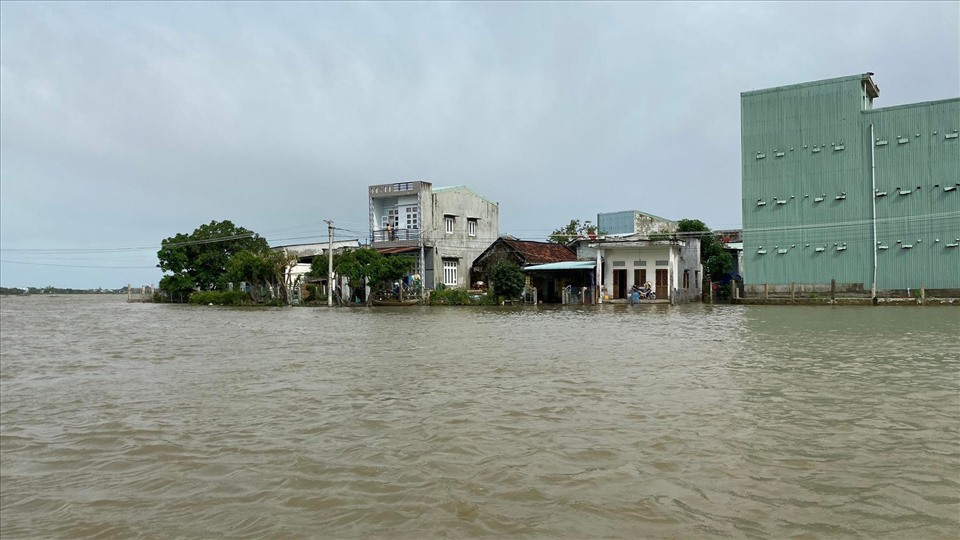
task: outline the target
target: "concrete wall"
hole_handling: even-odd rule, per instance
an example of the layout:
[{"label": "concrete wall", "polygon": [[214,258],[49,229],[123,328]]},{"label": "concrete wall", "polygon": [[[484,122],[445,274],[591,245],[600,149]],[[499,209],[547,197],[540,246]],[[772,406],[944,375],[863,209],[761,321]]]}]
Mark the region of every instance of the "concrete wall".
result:
[{"label": "concrete wall", "polygon": [[677,227],[676,222],[671,221],[637,212],[634,217],[634,231],[639,234],[645,236],[654,233],[664,233],[675,232]]},{"label": "concrete wall", "polygon": [[[457,288],[469,287],[470,266],[475,258],[499,236],[499,208],[497,203],[490,201],[466,187],[434,188],[429,182],[414,181],[369,186],[369,223],[371,231],[371,244],[372,248],[405,247],[425,246],[422,271],[425,287],[433,288],[444,279],[443,260],[457,260]],[[392,208],[397,208],[399,217],[398,230],[392,237],[383,233],[383,219]],[[408,207],[417,207],[417,229],[407,229],[406,213]],[[454,219],[453,232],[446,233],[445,219],[448,215]],[[476,235],[469,234],[470,220],[476,220]]]},{"label": "concrete wall", "polygon": [[[423,212],[430,220],[422,232],[424,244],[433,248],[433,256],[432,276],[428,276],[427,287],[434,287],[443,280],[443,260],[455,259],[458,264],[456,288],[465,288],[469,286],[471,264],[491,243],[499,237],[499,206],[465,187],[456,187],[434,190],[430,198],[429,210]],[[454,219],[453,232],[446,232],[445,219],[449,216]],[[471,236],[468,227],[471,220],[476,220],[476,234]]]},{"label": "concrete wall", "polygon": [[[683,303],[697,301],[701,298],[703,275],[702,266],[700,262],[700,240],[696,238],[686,239],[679,250],[679,259],[676,265],[676,302]],[[686,270],[688,274],[688,288],[683,288],[683,275]]]}]

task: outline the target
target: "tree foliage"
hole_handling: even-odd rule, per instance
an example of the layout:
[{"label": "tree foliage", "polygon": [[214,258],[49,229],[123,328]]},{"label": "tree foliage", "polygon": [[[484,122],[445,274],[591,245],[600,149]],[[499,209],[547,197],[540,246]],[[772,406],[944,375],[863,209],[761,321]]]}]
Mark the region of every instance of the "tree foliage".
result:
[{"label": "tree foliage", "polygon": [[700,239],[701,262],[704,267],[705,274],[715,281],[720,280],[725,273],[729,272],[732,267],[732,256],[724,250],[723,243],[701,220],[689,219],[683,219],[678,222],[677,232],[686,237],[696,237]]},{"label": "tree foliage", "polygon": [[492,287],[494,295],[507,299],[514,299],[520,297],[524,290],[525,286],[525,276],[519,266],[511,262],[503,261],[496,265],[491,275]]},{"label": "tree foliage", "polygon": [[[374,249],[366,248],[362,248],[335,254],[333,258],[333,266],[335,275],[347,278],[353,287],[366,283],[375,289],[387,287],[411,273],[415,264],[414,258],[407,256],[384,256]],[[328,263],[327,258],[316,257],[312,262],[309,277],[327,278]]]},{"label": "tree foliage", "polygon": [[189,277],[181,273],[176,274],[170,274],[163,276],[159,282],[159,289],[166,292],[172,301],[182,301],[188,298],[189,294],[195,290],[195,282]]},{"label": "tree foliage", "polygon": [[157,254],[159,262],[158,267],[165,272],[170,272],[160,281],[160,289],[172,293],[196,290],[210,290],[225,289],[228,281],[228,266],[233,256],[243,251],[262,256],[270,251],[266,240],[250,230],[235,225],[229,220],[219,222],[215,221],[202,225],[189,234],[180,233],[161,242],[161,248]]},{"label": "tree foliage", "polygon": [[281,298],[285,297],[287,286],[286,273],[297,257],[278,251],[257,252],[242,250],[233,255],[228,262],[226,276],[228,281],[235,283],[246,282],[253,286],[252,296],[256,302],[262,300],[256,290],[266,287],[277,287]]},{"label": "tree foliage", "polygon": [[588,220],[582,222],[577,219],[572,219],[567,225],[558,229],[553,231],[547,239],[547,241],[562,244],[566,244],[578,238],[593,235],[600,234],[595,226]]}]

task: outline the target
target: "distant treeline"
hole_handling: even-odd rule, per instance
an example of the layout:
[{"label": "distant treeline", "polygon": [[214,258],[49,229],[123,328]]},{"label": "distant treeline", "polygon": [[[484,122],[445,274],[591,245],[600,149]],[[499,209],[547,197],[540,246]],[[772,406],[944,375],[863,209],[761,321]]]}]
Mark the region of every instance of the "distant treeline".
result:
[{"label": "distant treeline", "polygon": [[25,288],[16,288],[0,287],[0,295],[17,295],[40,294],[117,294],[126,292],[126,287],[119,289],[81,289],[61,288],[50,286],[42,288],[31,287]]}]

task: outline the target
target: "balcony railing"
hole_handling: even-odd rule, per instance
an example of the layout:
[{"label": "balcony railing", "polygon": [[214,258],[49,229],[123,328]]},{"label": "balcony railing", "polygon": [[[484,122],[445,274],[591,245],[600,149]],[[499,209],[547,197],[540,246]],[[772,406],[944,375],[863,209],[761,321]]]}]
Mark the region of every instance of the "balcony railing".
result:
[{"label": "balcony railing", "polygon": [[372,231],[371,236],[371,243],[384,242],[394,242],[419,241],[420,237],[420,229],[408,229],[398,228],[396,229],[381,229]]}]

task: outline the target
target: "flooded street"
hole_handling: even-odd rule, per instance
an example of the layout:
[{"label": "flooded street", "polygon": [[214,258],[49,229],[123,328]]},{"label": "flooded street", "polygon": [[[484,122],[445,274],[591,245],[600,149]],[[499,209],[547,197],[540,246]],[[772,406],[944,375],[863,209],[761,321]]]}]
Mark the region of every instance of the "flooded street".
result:
[{"label": "flooded street", "polygon": [[960,312],[954,307],[884,307],[672,306],[325,308],[242,309],[126,303],[121,296],[4,297],[0,303],[0,534],[4,539],[45,537],[152,538],[183,537],[541,537],[545,538],[840,537],[942,538],[960,536]]}]

